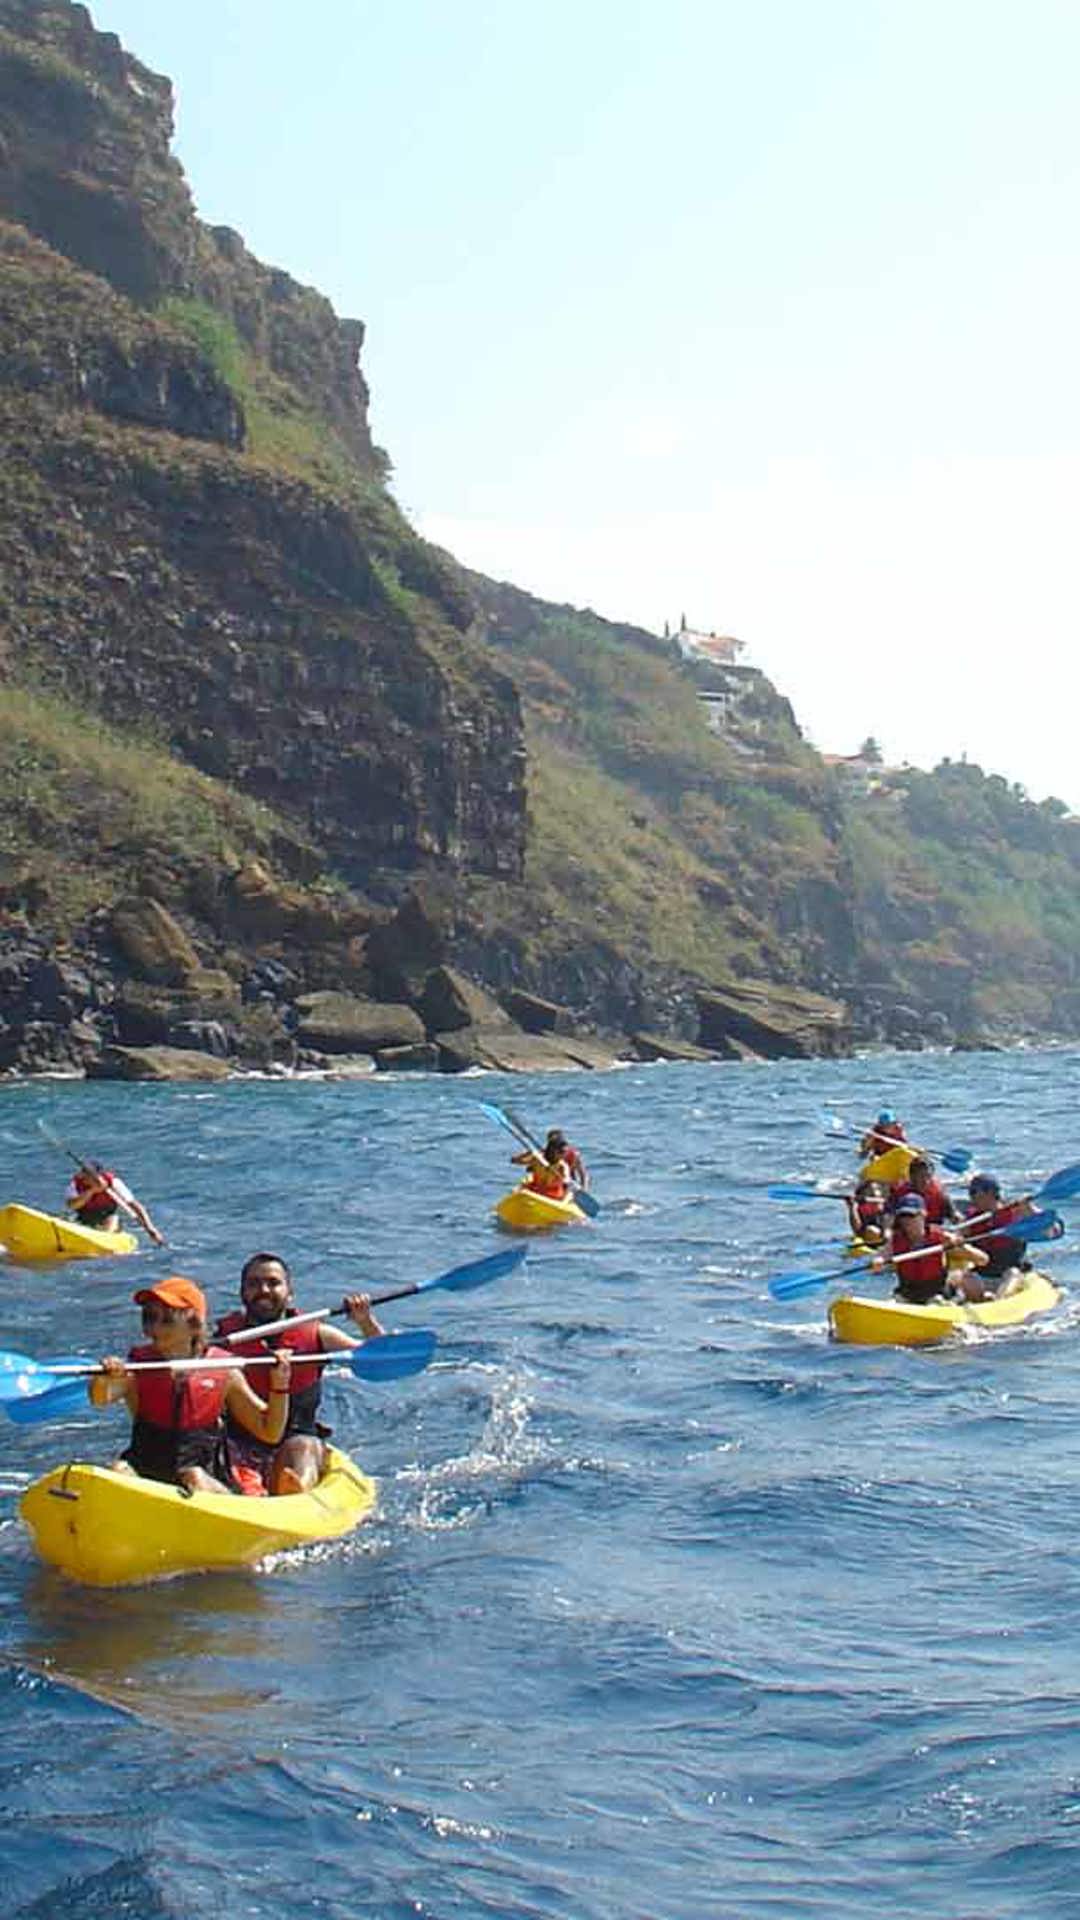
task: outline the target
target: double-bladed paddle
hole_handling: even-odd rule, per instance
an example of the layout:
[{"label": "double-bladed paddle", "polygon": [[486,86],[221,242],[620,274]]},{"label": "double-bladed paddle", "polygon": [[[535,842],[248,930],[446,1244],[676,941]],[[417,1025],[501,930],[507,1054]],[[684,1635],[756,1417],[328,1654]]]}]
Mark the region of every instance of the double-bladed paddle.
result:
[{"label": "double-bladed paddle", "polygon": [[[544,1150],[519,1117],[495,1104],[482,1101],[478,1104],[485,1115],[513,1136],[518,1143],[543,1158]],[[588,1218],[595,1219],[601,1211],[600,1204],[584,1187],[571,1179],[571,1185],[575,1202]]]},{"label": "double-bladed paddle", "polygon": [[971,1167],[973,1155],[967,1149],[954,1147],[939,1151],[935,1149],[916,1147],[905,1141],[898,1141],[894,1135],[883,1133],[872,1127],[861,1130],[852,1127],[836,1115],[826,1115],[826,1133],[830,1137],[841,1135],[854,1137],[859,1139],[870,1138],[879,1143],[882,1153],[895,1146],[908,1146],[914,1154],[930,1154],[948,1170],[957,1174],[963,1174]]},{"label": "double-bladed paddle", "polygon": [[[469,1291],[505,1276],[524,1263],[528,1251],[523,1248],[514,1248],[458,1266],[437,1276],[370,1296],[371,1307],[435,1289],[454,1292]],[[231,1346],[332,1317],[347,1317],[350,1309],[343,1304],[337,1307],[321,1309],[294,1315],[275,1321],[238,1330],[224,1337],[222,1343]]]},{"label": "double-bladed paddle", "polygon": [[[108,1377],[100,1364],[81,1361],[43,1364],[26,1355],[0,1350],[0,1403],[11,1420],[29,1425],[70,1409],[72,1376],[80,1383],[92,1377]],[[379,1383],[418,1373],[427,1367],[436,1351],[437,1335],[427,1328],[376,1336],[353,1349],[335,1350],[322,1355],[304,1356],[304,1365],[336,1365],[357,1378]],[[126,1363],[128,1373],[156,1372],[228,1371],[240,1364],[239,1360],[197,1356],[183,1359]],[[245,1360],[244,1367],[276,1365],[279,1356],[267,1355]],[[59,1375],[63,1384],[54,1385]]]},{"label": "double-bladed paddle", "polygon": [[[79,1170],[97,1177],[98,1171],[93,1164],[81,1156],[69,1145],[53,1132],[43,1120],[38,1119],[36,1123],[44,1138],[56,1149],[72,1161]],[[107,1190],[119,1209],[148,1232],[150,1239],[156,1239],[156,1244],[164,1247],[167,1243],[156,1227],[151,1230],[146,1224],[146,1220],[141,1219],[137,1208],[116,1191],[111,1182],[105,1182]]]},{"label": "double-bladed paddle", "polygon": [[[874,1258],[820,1273],[794,1272],[778,1276],[769,1282],[769,1291],[777,1301],[789,1301],[814,1291],[834,1280],[848,1281],[855,1273],[874,1270],[876,1263]],[[997,1238],[1007,1238],[1025,1242],[1056,1239],[1064,1232],[1064,1223],[1053,1209],[1018,1218],[991,1232],[971,1235],[974,1244]],[[935,1250],[935,1245],[914,1248],[881,1264],[895,1266]]]}]

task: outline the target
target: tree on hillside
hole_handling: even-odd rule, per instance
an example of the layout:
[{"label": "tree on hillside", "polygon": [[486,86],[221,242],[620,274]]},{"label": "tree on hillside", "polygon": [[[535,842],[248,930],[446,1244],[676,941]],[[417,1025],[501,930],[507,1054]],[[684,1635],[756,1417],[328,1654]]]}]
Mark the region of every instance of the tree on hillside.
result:
[{"label": "tree on hillside", "polygon": [[874,766],[881,766],[883,762],[883,755],[880,745],[873,736],[868,736],[862,743],[858,750],[859,757]]}]

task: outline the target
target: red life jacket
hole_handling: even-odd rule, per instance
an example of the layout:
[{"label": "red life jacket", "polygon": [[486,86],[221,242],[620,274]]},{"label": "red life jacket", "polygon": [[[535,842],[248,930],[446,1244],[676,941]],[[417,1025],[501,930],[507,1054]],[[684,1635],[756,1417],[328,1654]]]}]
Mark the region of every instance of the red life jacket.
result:
[{"label": "red life jacket", "polygon": [[[925,1303],[943,1288],[948,1274],[944,1236],[939,1228],[930,1227],[927,1236],[927,1246],[916,1254],[913,1250],[896,1269],[898,1294],[903,1298],[916,1303]],[[894,1245],[894,1257],[907,1256],[908,1250]]]},{"label": "red life jacket", "polygon": [[[322,1354],[319,1322],[306,1321],[294,1328],[285,1328],[267,1338],[250,1338],[229,1349],[238,1364],[253,1357],[274,1355],[279,1349],[287,1349],[296,1356]],[[290,1394],[295,1395],[304,1391],[321,1380],[322,1369],[321,1365],[305,1365],[302,1360],[294,1360],[291,1372]],[[215,1331],[217,1336],[223,1338],[236,1332],[249,1330],[250,1324],[243,1312],[237,1311],[220,1320]],[[248,1383],[261,1399],[266,1400],[268,1367],[243,1367]]]},{"label": "red life jacket", "polygon": [[[988,1256],[988,1264],[982,1271],[986,1278],[1000,1278],[1025,1257],[1025,1243],[1010,1236],[1003,1230],[1024,1215],[1024,1207],[1022,1201],[1000,1204],[986,1219],[980,1220],[973,1230],[972,1239]],[[968,1216],[972,1217],[977,1211],[969,1206]]]},{"label": "red life jacket", "polygon": [[[221,1424],[229,1376],[227,1369],[218,1368],[201,1373],[195,1368],[175,1373],[163,1368],[159,1371],[133,1374],[132,1378],[136,1394],[136,1418],[160,1429],[185,1433],[215,1431]],[[162,1356],[152,1344],[131,1349],[128,1356],[131,1362],[160,1361]],[[225,1349],[211,1346],[202,1357],[206,1359],[234,1358]]]},{"label": "red life jacket", "polygon": [[[938,1180],[930,1179],[920,1195],[925,1204],[927,1225],[939,1225],[948,1217],[947,1206],[947,1195]],[[894,1186],[891,1191],[891,1198],[893,1209],[906,1195],[919,1192],[910,1181],[904,1181]]]},{"label": "red life jacket", "polygon": [[584,1163],[577,1149],[568,1145],[563,1150],[562,1158],[571,1177],[577,1184],[583,1185],[585,1176]]},{"label": "red life jacket", "polygon": [[73,1176],[73,1184],[79,1197],[71,1204],[76,1217],[82,1224],[92,1227],[109,1219],[118,1211],[118,1204],[112,1190],[112,1183],[116,1177],[112,1170],[104,1170],[99,1174],[93,1174],[80,1167]]},{"label": "red life jacket", "polygon": [[[251,1338],[230,1349],[239,1366],[247,1358],[272,1355],[285,1348],[295,1355],[321,1355],[319,1322],[306,1321],[293,1328],[285,1328],[268,1338]],[[323,1366],[293,1362],[290,1378],[290,1412],[286,1427],[286,1435],[300,1428],[309,1429],[317,1411],[321,1390]],[[261,1399],[266,1401],[268,1366],[242,1366],[246,1382]],[[249,1329],[250,1324],[242,1311],[236,1311],[219,1321],[216,1331],[218,1338]]]}]

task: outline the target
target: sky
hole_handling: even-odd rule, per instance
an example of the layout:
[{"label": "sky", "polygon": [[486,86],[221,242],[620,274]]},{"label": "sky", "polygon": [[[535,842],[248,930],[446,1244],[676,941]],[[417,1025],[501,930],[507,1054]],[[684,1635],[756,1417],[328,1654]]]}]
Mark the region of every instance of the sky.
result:
[{"label": "sky", "polygon": [[94,20],[176,85],[177,147],[202,218],[237,228],[255,253],[324,291],[343,315],[364,319],[373,431],[394,462],[393,492],[416,525],[468,564],[542,595],[662,631],[665,620],[736,635],[792,702],[807,735],[824,751],[849,752],[874,733],[892,763],[966,757],[1080,810],[1080,765],[1072,741],[1080,616],[1077,509],[1080,498],[1080,119],[1075,104],[1080,8],[1068,0],[513,0],[89,0]]}]

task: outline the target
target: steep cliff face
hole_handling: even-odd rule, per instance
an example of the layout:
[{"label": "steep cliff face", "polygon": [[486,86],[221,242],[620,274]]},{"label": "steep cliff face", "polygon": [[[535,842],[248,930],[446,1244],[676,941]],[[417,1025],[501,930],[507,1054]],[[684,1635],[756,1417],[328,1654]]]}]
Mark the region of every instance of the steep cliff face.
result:
[{"label": "steep cliff face", "polygon": [[155,307],[171,294],[200,298],[227,317],[250,347],[309,406],[328,420],[358,463],[375,471],[379,465],[367,422],[368,392],[358,364],[364,329],[359,321],[340,320],[324,297],[254,259],[234,232],[197,221],[182,170],[170,151],[173,123],[172,86],[125,51],[114,34],[96,32],[87,9],[68,0],[0,0],[0,214],[43,238],[60,254],[99,275],[138,306]]},{"label": "steep cliff face", "polygon": [[450,572],[425,551],[379,486],[357,356],[361,330],[338,320],[324,299],[252,259],[234,234],[200,227],[170,147],[171,91],[65,0],[0,0],[0,244],[0,563],[0,612],[8,671],[77,697],[89,710],[135,715],[187,762],[284,811],[317,838],[344,878],[377,891],[421,866],[513,876],[521,871],[525,835],[522,724],[513,684],[466,635],[473,611]]}]

